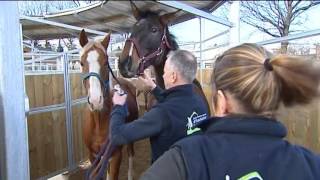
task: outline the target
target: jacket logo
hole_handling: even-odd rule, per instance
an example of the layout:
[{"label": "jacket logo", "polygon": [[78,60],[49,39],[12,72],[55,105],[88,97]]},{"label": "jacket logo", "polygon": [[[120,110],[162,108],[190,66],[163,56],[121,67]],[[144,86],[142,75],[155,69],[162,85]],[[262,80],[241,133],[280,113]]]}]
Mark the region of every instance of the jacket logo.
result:
[{"label": "jacket logo", "polygon": [[188,122],[186,126],[187,126],[187,135],[189,135],[197,131],[201,130],[200,128],[194,127],[202,121],[206,119],[207,119],[207,115],[206,113],[204,114],[198,115],[198,113],[197,112],[193,112],[188,118],[187,116],[187,120]]},{"label": "jacket logo", "polygon": [[[239,178],[238,180],[263,180],[262,176],[256,171],[252,172],[251,172]],[[225,178],[225,180],[230,180],[230,176],[228,175],[226,175]]]}]

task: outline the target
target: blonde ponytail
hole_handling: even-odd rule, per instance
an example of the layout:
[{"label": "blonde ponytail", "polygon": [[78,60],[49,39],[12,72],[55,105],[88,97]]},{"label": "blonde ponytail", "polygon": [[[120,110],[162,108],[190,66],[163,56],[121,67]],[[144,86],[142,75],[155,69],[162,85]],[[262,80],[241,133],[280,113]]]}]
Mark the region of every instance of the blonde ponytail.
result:
[{"label": "blonde ponytail", "polygon": [[273,57],[272,53],[271,53],[262,47],[255,44],[246,43],[232,48],[223,53],[216,61],[212,77],[213,96],[217,90],[226,90],[233,94],[242,104],[245,109],[248,113],[263,114],[266,112],[273,112],[278,109],[280,102],[287,106],[296,104],[307,103],[315,97],[319,95],[320,71],[319,65],[315,65],[315,61],[307,60],[291,56],[281,55]]},{"label": "blonde ponytail", "polygon": [[320,71],[319,61],[304,59],[296,57],[283,55],[279,55],[273,59],[272,64],[275,73],[280,80],[281,91],[280,96],[281,94],[281,100],[285,106],[289,106],[297,104],[305,104],[310,102],[314,97],[319,96]]}]

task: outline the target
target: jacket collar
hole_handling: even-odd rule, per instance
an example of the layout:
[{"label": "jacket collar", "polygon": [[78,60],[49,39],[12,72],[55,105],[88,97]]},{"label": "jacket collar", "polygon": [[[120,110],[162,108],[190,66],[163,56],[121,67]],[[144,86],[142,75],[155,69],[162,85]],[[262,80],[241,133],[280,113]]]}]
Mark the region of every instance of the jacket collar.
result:
[{"label": "jacket collar", "polygon": [[164,91],[164,96],[166,97],[170,97],[185,96],[189,96],[194,93],[193,90],[193,84],[184,84],[186,85],[181,85],[173,87]]},{"label": "jacket collar", "polygon": [[247,134],[272,136],[282,138],[286,136],[287,135],[287,131],[283,124],[276,120],[260,116],[249,117],[247,116],[237,116],[233,115],[235,116],[219,117],[213,117],[209,119],[208,118],[208,123],[205,127],[205,132],[208,133],[228,133]]}]

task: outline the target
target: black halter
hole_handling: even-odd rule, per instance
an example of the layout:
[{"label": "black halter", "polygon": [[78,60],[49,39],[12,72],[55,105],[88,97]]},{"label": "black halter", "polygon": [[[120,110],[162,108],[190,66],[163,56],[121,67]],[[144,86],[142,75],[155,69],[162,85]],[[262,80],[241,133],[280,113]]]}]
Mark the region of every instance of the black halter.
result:
[{"label": "black halter", "polygon": [[139,65],[137,73],[137,75],[141,75],[145,69],[151,65],[153,65],[155,60],[155,57],[157,57],[162,54],[165,50],[166,48],[171,49],[173,49],[172,48],[169,43],[167,38],[166,31],[167,27],[165,27],[164,30],[163,36],[162,36],[160,45],[159,46],[154,52],[150,53],[147,55],[141,57],[141,49],[136,39],[134,38],[128,38],[126,41],[133,43],[137,51],[139,59]]},{"label": "black halter", "polygon": [[101,77],[98,73],[92,72],[87,72],[89,73],[82,74],[82,82],[84,85],[84,81],[88,79],[89,77],[93,76],[97,78],[98,78],[98,79],[103,87],[105,93],[107,93],[109,90],[110,89],[109,84],[109,79],[104,81],[103,81]]}]

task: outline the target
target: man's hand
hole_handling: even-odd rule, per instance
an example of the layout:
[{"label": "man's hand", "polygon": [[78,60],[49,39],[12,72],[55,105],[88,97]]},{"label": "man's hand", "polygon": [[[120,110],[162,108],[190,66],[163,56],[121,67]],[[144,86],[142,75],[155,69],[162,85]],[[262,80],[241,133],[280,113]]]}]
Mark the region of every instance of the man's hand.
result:
[{"label": "man's hand", "polygon": [[139,80],[143,83],[143,86],[147,88],[149,90],[153,90],[156,86],[155,82],[153,80],[150,76],[150,74],[145,71],[145,73],[143,75],[139,76]]},{"label": "man's hand", "polygon": [[127,94],[120,95],[118,92],[114,92],[113,98],[112,101],[113,99],[113,104],[116,105],[121,105],[121,106],[125,104],[127,98]]}]

